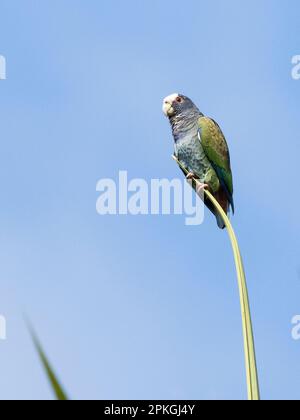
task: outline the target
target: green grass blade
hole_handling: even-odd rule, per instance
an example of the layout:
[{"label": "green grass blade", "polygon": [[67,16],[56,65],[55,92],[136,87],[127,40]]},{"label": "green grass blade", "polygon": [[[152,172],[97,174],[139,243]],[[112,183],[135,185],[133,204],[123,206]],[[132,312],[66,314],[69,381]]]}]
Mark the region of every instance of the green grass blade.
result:
[{"label": "green grass blade", "polygon": [[31,325],[27,321],[29,331],[34,345],[39,356],[41,362],[50,384],[55,396],[57,400],[62,401],[67,401],[68,398],[62,387],[59,382],[50,364],[46,355],[34,330]]},{"label": "green grass blade", "polygon": [[[258,377],[253,333],[248,292],[244,267],[237,239],[229,219],[218,202],[208,190],[203,190],[207,197],[212,203],[222,218],[227,228],[233,251],[237,274],[237,277],[239,289],[242,320],[243,329],[244,345],[247,383],[248,393],[248,399],[253,401],[256,400],[260,400],[260,394]],[[188,175],[188,172],[174,155],[174,159],[183,171]],[[199,181],[195,179],[195,182],[199,185]]]}]

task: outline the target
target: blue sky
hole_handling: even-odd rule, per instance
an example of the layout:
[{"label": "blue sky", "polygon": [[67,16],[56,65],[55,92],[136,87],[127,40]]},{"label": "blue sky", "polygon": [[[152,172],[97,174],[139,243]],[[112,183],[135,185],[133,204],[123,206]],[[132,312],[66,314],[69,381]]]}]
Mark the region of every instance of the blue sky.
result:
[{"label": "blue sky", "polygon": [[298,176],[299,154],[299,104],[300,82],[291,78],[291,57],[299,53],[299,1],[291,0],[286,4],[269,0],[247,2],[214,0],[207,2],[192,0],[139,1],[53,0],[35,1],[1,0],[0,53],[7,59],[7,81],[0,81],[1,142],[0,165],[1,206],[0,215],[0,313],[6,316],[8,340],[0,343],[0,399],[48,399],[52,396],[23,322],[22,313],[26,312],[32,319],[52,361],[72,398],[193,399],[244,399],[246,395],[239,303],[233,262],[227,235],[216,228],[215,220],[208,214],[203,226],[190,228],[184,225],[184,216],[101,217],[95,212],[97,182],[100,178],[117,177],[119,170],[127,170],[131,178],[173,178],[181,175],[171,158],[172,140],[168,124],[161,112],[161,101],[166,95],[178,91],[192,97],[204,113],[215,118],[223,128],[230,145],[235,182],[236,215],[233,220],[245,260],[254,324],[262,398],[300,399],[300,343],[291,339],[291,318],[300,313],[299,196]]}]

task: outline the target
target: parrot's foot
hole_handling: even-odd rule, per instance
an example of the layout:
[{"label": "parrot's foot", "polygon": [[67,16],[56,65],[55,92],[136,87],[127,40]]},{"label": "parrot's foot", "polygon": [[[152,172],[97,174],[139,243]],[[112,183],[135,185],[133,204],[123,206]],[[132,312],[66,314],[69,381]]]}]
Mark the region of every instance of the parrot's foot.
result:
[{"label": "parrot's foot", "polygon": [[207,184],[197,183],[197,188],[196,186],[197,192],[198,194],[206,189],[210,188],[209,187]]},{"label": "parrot's foot", "polygon": [[202,183],[199,182],[199,180],[198,176],[191,172],[187,174],[186,179],[189,181],[197,181],[196,186],[197,192],[199,193],[205,189],[210,187],[209,186],[209,185]]},{"label": "parrot's foot", "polygon": [[189,172],[186,177],[187,180],[193,180],[198,179],[197,175],[193,174],[195,173]]}]

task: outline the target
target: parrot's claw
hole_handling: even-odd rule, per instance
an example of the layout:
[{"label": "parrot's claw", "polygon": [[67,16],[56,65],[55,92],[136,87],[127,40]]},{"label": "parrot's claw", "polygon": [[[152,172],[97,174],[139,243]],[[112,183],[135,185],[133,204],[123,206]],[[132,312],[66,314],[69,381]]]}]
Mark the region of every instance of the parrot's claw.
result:
[{"label": "parrot's claw", "polygon": [[[196,183],[196,187],[197,193],[203,192],[205,188],[206,189],[209,188],[209,185],[202,183],[200,183],[199,181]],[[190,172],[189,172],[186,177],[186,179],[189,181],[193,181],[198,180],[200,179],[194,173]]]},{"label": "parrot's claw", "polygon": [[186,177],[187,180],[193,180],[197,179],[197,177],[194,173],[190,172],[189,172]]},{"label": "parrot's claw", "polygon": [[203,191],[208,188],[210,187],[206,184],[198,183],[197,184],[197,193],[199,193]]}]

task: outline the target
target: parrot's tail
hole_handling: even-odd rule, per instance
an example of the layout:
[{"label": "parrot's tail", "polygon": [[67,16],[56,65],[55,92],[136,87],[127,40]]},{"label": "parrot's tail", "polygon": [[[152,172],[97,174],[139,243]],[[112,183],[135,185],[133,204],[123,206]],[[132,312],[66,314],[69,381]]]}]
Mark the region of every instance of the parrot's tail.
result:
[{"label": "parrot's tail", "polygon": [[223,230],[224,228],[225,230],[226,226],[222,218],[218,213],[216,216],[217,223],[219,228]]}]

